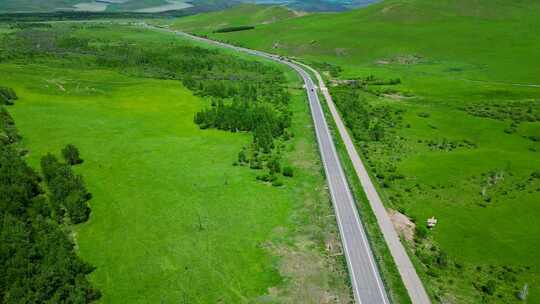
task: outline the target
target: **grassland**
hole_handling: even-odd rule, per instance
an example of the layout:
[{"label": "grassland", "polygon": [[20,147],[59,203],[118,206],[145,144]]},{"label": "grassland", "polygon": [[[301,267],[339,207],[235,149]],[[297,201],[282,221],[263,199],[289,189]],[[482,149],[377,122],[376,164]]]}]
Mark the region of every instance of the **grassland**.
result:
[{"label": "grassland", "polygon": [[136,1],[129,1],[124,3],[112,4],[107,7],[107,11],[129,11],[148,12],[148,13],[165,11],[168,10],[174,10],[181,9],[191,6],[183,1],[177,1],[155,0],[138,0]]},{"label": "grassland", "polygon": [[172,26],[176,28],[181,28],[188,31],[195,30],[198,32],[207,34],[221,28],[235,26],[253,26],[263,24],[268,24],[295,17],[295,13],[287,8],[275,6],[262,6],[251,4],[243,4],[224,11],[220,11],[177,19],[174,22]]},{"label": "grassland", "polygon": [[[363,79],[371,75],[384,80],[399,78],[402,83],[392,86],[369,85],[356,90],[374,118],[376,109],[387,109],[392,113],[401,113],[392,119],[383,141],[358,140],[358,146],[380,188],[387,206],[405,213],[419,226],[424,226],[427,218],[435,215],[440,222],[421,243],[411,242],[409,247],[429,291],[435,301],[455,303],[507,303],[518,302],[516,294],[525,283],[531,288],[528,303],[539,303],[540,261],[537,256],[540,246],[537,203],[540,197],[540,181],[532,176],[540,167],[539,147],[540,123],[537,118],[540,98],[540,66],[538,62],[540,9],[536,1],[404,1],[390,0],[359,10],[337,14],[315,14],[260,26],[251,31],[208,35],[214,38],[249,47],[297,57],[319,68],[335,86],[344,80]],[[443,252],[448,255],[449,266],[443,268],[435,267],[432,252]],[[485,291],[490,280],[497,286],[491,295]],[[205,27],[188,30],[201,34],[208,34]],[[184,30],[180,22],[172,25]],[[472,144],[459,146],[464,141]],[[523,119],[525,113],[532,118]]]},{"label": "grassland", "polygon": [[[37,168],[40,154],[57,151],[68,142],[78,146],[85,162],[76,169],[84,175],[88,190],[93,193],[91,221],[77,227],[74,233],[80,256],[97,267],[90,279],[103,293],[102,303],[216,303],[276,302],[283,303],[315,302],[336,297],[339,303],[347,303],[350,298],[343,261],[340,256],[335,224],[322,176],[307,104],[296,77],[288,71],[294,116],[292,130],[296,136],[286,144],[284,159],[295,168],[295,178],[287,179],[283,187],[275,187],[256,181],[257,171],[232,166],[240,149],[250,141],[248,134],[199,129],[193,122],[193,115],[211,102],[191,93],[177,81],[138,77],[115,69],[90,68],[68,56],[62,59],[42,58],[31,63],[3,61],[0,65],[3,85],[14,88],[19,96],[17,104],[10,108],[29,153],[28,161]],[[72,37],[122,39],[140,44],[187,44],[170,35],[111,25],[87,28],[83,25],[56,24],[51,30],[70,31]]]}]

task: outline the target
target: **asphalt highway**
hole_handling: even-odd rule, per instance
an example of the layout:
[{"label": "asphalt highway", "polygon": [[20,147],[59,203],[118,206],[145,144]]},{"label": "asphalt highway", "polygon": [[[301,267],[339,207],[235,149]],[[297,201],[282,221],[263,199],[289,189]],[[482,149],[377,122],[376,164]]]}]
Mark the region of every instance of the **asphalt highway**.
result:
[{"label": "asphalt highway", "polygon": [[314,124],[321,157],[324,167],[329,190],[334,208],[349,272],[353,292],[356,303],[367,304],[390,304],[389,300],[363,226],[337,152],[317,93],[317,88],[310,76],[300,65],[278,56],[255,50],[238,47],[177,31],[145,25],[143,26],[163,31],[168,31],[187,38],[227,48],[262,57],[285,64],[295,70],[303,79],[308,98]]}]

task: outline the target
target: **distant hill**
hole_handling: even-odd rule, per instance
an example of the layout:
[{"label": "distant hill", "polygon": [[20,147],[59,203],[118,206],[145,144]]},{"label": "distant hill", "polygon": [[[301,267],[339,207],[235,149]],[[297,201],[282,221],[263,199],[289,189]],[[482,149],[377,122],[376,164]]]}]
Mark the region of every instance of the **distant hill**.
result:
[{"label": "distant hill", "polygon": [[321,11],[319,12],[330,11],[342,11],[354,8],[362,7],[376,2],[381,0],[243,0],[246,2],[261,4],[265,4],[284,5],[296,10],[312,12]]},{"label": "distant hill", "polygon": [[287,6],[296,10],[309,11],[341,11],[374,3],[379,0],[0,0],[0,12],[39,12],[62,11],[107,11],[111,12],[118,11],[157,12],[169,10],[179,10],[190,7],[193,5],[197,6],[212,7],[214,11],[223,7],[227,7],[243,3],[271,4]]},{"label": "distant hill", "polygon": [[62,9],[73,9],[74,5],[84,2],[80,0],[50,0],[46,1],[38,0],[2,0],[0,3],[0,11],[7,12],[45,11],[50,11]]},{"label": "distant hill", "polygon": [[187,31],[197,30],[196,31],[212,32],[221,28],[236,26],[252,26],[264,24],[269,24],[298,16],[296,13],[282,6],[267,6],[251,4],[241,4],[230,9],[198,15],[181,18],[174,22],[173,27],[177,28],[181,28]]},{"label": "distant hill", "polygon": [[[178,10],[192,6],[187,0],[0,0],[0,12],[39,12],[62,11],[91,11],[95,12],[104,11],[128,11],[151,12],[156,12],[168,10]],[[203,0],[199,2],[208,2],[208,0]]]},{"label": "distant hill", "polygon": [[[313,14],[266,25],[259,26],[253,31],[215,35],[215,38],[231,41],[247,46],[295,56],[325,58],[347,66],[374,62],[379,59],[398,54],[419,54],[440,60],[455,60],[456,57],[475,66],[487,65],[491,68],[490,78],[502,80],[511,77],[521,81],[530,81],[540,74],[540,68],[536,61],[539,42],[537,33],[540,26],[540,2],[532,0],[475,0],[434,1],[426,0],[388,0],[367,7],[337,14]],[[518,65],[528,69],[515,69]]]}]

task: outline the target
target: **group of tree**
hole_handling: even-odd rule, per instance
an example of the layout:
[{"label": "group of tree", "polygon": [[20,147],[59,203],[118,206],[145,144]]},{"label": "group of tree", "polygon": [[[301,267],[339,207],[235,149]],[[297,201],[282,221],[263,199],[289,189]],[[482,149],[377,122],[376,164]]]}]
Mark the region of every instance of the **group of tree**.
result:
[{"label": "group of tree", "polygon": [[359,93],[360,89],[352,85],[343,85],[332,88],[331,93],[337,106],[342,114],[347,127],[351,130],[353,137],[360,142],[379,142],[385,139],[389,133],[393,133],[395,127],[401,124],[403,110],[396,110],[388,106],[370,106],[366,98]]},{"label": "group of tree", "polygon": [[[100,298],[100,292],[92,287],[86,276],[94,270],[94,267],[80,259],[76,254],[73,241],[68,234],[69,228],[68,224],[57,217],[55,211],[59,198],[67,205],[76,200],[74,193],[78,192],[88,198],[88,194],[82,185],[82,180],[65,167],[53,161],[46,173],[51,192],[44,191],[41,184],[42,179],[24,160],[13,144],[0,143],[0,303],[90,303]],[[77,215],[75,222],[81,222],[84,217],[79,217],[77,208],[65,207],[70,215]],[[68,183],[62,187],[50,186],[63,183]]]},{"label": "group of tree", "polygon": [[253,143],[256,150],[260,150],[266,153],[270,153],[274,147],[274,138],[284,135],[291,122],[291,116],[289,112],[281,112],[272,107],[267,103],[262,103],[233,100],[230,104],[226,104],[220,99],[215,106],[196,113],[194,120],[202,129],[209,128],[214,128],[236,132],[239,131],[252,131],[253,135]]},{"label": "group of tree", "polygon": [[[54,155],[50,154],[45,155],[41,160],[41,169],[48,189],[50,193],[50,201],[52,210],[52,214],[58,221],[62,221],[65,214],[70,219],[71,223],[77,224],[87,221],[90,214],[90,209],[87,203],[90,199],[91,195],[85,187],[81,176],[74,173],[71,164],[81,163],[76,147],[69,145],[62,150],[67,163],[60,162]],[[73,153],[77,155],[73,160]]]}]

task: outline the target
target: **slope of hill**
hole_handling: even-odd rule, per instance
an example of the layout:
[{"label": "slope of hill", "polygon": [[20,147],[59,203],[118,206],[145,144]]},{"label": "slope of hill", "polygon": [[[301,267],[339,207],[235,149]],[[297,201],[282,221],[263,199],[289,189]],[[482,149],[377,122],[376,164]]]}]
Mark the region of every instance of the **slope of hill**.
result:
[{"label": "slope of hill", "polygon": [[[535,49],[531,47],[540,43],[536,30],[540,22],[540,3],[533,1],[506,2],[468,1],[447,1],[435,4],[428,1],[401,1],[397,0],[374,5],[363,9],[337,14],[317,14],[289,20],[271,25],[258,27],[256,31],[215,35],[214,37],[240,43],[260,49],[270,50],[294,56],[310,57],[328,59],[346,66],[371,63],[385,57],[402,54],[417,54],[439,60],[452,60],[459,58],[474,66],[490,65],[490,73],[501,81],[510,77],[515,80],[527,81],[539,74],[538,65],[527,64],[535,61]],[[512,68],[517,65],[527,66],[529,70]],[[180,22],[176,28],[185,29]],[[518,50],[519,56],[515,55]]]},{"label": "slope of hill", "polygon": [[4,0],[0,2],[0,11],[5,12],[16,12],[39,11],[51,11],[61,9],[71,9],[75,5],[85,1],[77,0],[52,0],[48,1],[34,0]]},{"label": "slope of hill", "polygon": [[283,5],[287,6],[293,9],[298,10],[312,12],[321,11],[319,12],[338,11],[343,11],[352,8],[362,7],[378,1],[380,0],[244,0],[244,2],[262,4]]},{"label": "slope of hill", "polygon": [[111,11],[115,12],[120,11],[158,12],[169,10],[180,10],[192,6],[206,6],[211,5],[217,7],[228,7],[241,3],[274,4],[284,5],[297,10],[308,11],[342,11],[350,8],[364,6],[379,0],[319,0],[315,1],[311,0],[276,0],[195,0],[191,1],[181,0],[103,0],[99,1],[93,0],[49,0],[45,1],[37,0],[2,0],[0,3],[0,12],[43,12],[63,10],[94,11]]},{"label": "slope of hill", "polygon": [[184,29],[188,31],[195,30],[209,33],[221,28],[233,26],[250,26],[275,23],[276,22],[298,16],[292,11],[284,7],[278,6],[263,6],[251,4],[243,4],[223,11],[220,11],[177,19],[172,26]]},{"label": "slope of hill", "polygon": [[45,1],[37,0],[4,0],[0,2],[0,12],[39,12],[62,11],[69,11],[73,10],[78,11],[129,11],[152,12],[158,12],[168,10],[178,10],[192,6],[187,1],[181,0],[107,0],[103,1],[87,0],[49,0]]},{"label": "slope of hill", "polygon": [[[296,57],[318,67],[326,76],[338,106],[352,131],[388,206],[409,216],[419,228],[410,243],[420,273],[434,299],[450,303],[511,303],[519,301],[518,296],[526,284],[531,291],[527,303],[540,303],[540,261],[537,256],[540,246],[540,226],[536,220],[540,215],[537,203],[540,199],[540,66],[537,56],[540,45],[540,2],[529,0],[510,1],[496,0],[464,1],[388,0],[362,9],[336,14],[314,14],[259,26],[250,31],[210,34],[204,26],[190,31],[243,46]],[[440,222],[432,231],[424,231],[426,219],[434,215]],[[175,28],[188,29],[176,22]]]}]

